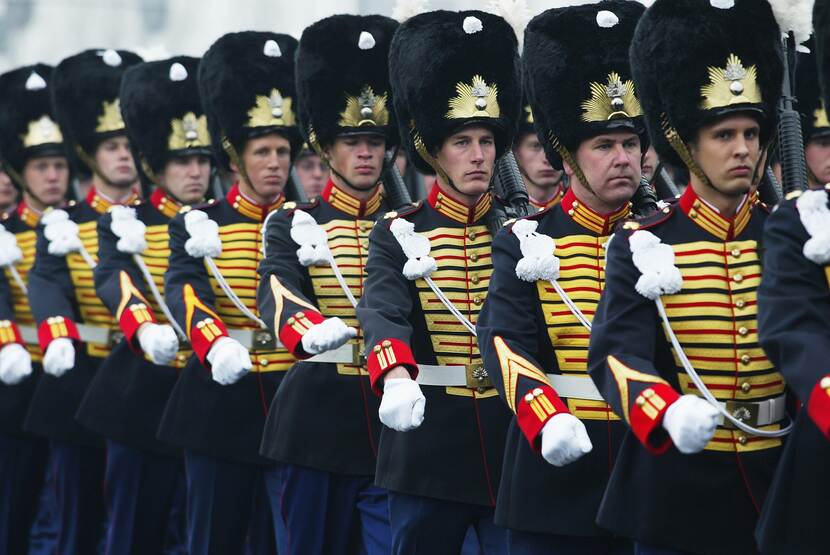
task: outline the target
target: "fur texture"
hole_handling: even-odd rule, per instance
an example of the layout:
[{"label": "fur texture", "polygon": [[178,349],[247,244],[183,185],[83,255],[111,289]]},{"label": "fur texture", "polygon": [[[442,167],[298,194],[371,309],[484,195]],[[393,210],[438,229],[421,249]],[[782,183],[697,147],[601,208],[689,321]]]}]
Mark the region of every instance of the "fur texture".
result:
[{"label": "fur texture", "polygon": [[816,0],[813,12],[813,23],[815,31],[814,38],[814,47],[815,55],[818,67],[818,73],[820,86],[826,107],[830,107],[830,0]]},{"label": "fur texture", "polygon": [[802,130],[805,143],[814,137],[830,134],[830,127],[815,127],[815,112],[821,105],[821,97],[815,52],[814,42],[811,38],[807,45],[811,52],[799,52],[797,60],[795,93],[798,110],[802,116]]}]

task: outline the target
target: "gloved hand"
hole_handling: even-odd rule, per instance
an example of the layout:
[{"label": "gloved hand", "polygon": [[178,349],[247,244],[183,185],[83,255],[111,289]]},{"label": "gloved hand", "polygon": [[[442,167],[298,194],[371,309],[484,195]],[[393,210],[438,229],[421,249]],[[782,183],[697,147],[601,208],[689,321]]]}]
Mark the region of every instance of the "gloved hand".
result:
[{"label": "gloved hand", "polygon": [[575,461],[592,450],[592,444],[582,421],[573,415],[565,412],[554,415],[544,426],[541,432],[542,445],[541,452],[543,457],[548,463],[558,467],[562,467]]},{"label": "gloved hand", "polygon": [[222,337],[214,343],[206,357],[212,367],[212,376],[215,381],[223,385],[229,385],[235,383],[250,371],[252,367],[249,351],[237,341],[228,337]]},{"label": "gloved hand", "polygon": [[309,354],[314,355],[322,353],[339,347],[346,343],[349,339],[356,337],[357,333],[356,329],[348,326],[338,317],[328,318],[322,322],[311,327],[302,337],[302,346],[304,351]]},{"label": "gloved hand", "polygon": [[417,382],[409,378],[392,378],[385,380],[384,392],[379,409],[379,418],[384,425],[396,431],[403,432],[411,430],[420,426],[424,419],[425,402],[426,400]]},{"label": "gloved hand", "polygon": [[179,342],[175,332],[171,326],[167,324],[160,325],[155,323],[146,323],[138,330],[138,338],[141,349],[157,364],[162,365],[166,365],[174,359],[177,353],[179,346]]},{"label": "gloved hand", "polygon": [[719,414],[718,410],[705,400],[694,395],[686,395],[682,396],[667,409],[664,415],[662,424],[664,429],[668,432],[677,449],[683,454],[692,454],[701,451],[712,438],[717,427]]},{"label": "gloved hand", "polygon": [[21,344],[13,343],[4,346],[0,351],[0,381],[7,385],[14,385],[19,383],[26,377],[32,373],[31,355]]},{"label": "gloved hand", "polygon": [[68,338],[58,338],[50,342],[44,355],[43,362],[43,371],[57,378],[62,376],[67,371],[73,368],[75,364],[75,350],[72,340]]}]

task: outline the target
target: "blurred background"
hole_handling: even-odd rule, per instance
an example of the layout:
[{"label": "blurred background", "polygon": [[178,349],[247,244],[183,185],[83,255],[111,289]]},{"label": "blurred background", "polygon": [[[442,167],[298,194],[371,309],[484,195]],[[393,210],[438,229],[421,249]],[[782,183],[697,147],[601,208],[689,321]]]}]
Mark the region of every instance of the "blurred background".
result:
[{"label": "blurred background", "polygon": [[[0,0],[0,73],[21,65],[39,62],[55,64],[64,57],[87,48],[125,48],[137,51],[149,60],[180,54],[200,56],[213,41],[226,32],[244,30],[267,30],[291,34],[298,38],[303,29],[314,21],[335,13],[382,14],[392,16],[396,0]],[[430,0],[427,5],[432,9],[484,9],[489,0]],[[531,15],[553,6],[583,3],[578,0],[526,0]]]}]

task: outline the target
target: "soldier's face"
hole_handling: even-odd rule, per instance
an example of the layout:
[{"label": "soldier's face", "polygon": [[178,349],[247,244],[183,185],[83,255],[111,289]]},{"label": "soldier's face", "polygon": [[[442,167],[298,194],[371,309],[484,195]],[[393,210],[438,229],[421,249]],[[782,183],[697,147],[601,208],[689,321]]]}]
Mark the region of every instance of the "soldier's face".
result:
[{"label": "soldier's face", "polygon": [[515,154],[517,162],[520,168],[532,185],[548,188],[553,187],[559,183],[562,175],[562,171],[554,169],[550,164],[545,154],[544,150],[535,133],[527,133],[521,137],[515,150]]},{"label": "soldier's face", "polygon": [[44,205],[37,208],[44,208],[48,206],[57,206],[65,199],[69,182],[69,168],[66,159],[61,156],[36,157],[28,160],[24,166],[22,176],[36,203],[40,203]]},{"label": "soldier's face", "polygon": [[369,134],[337,137],[332,145],[326,150],[329,162],[335,170],[347,179],[349,183],[359,190],[364,190],[374,187],[378,181],[382,170],[386,144],[385,139],[379,135]]},{"label": "soldier's face", "polygon": [[[244,180],[240,180],[240,190],[257,202],[265,204],[272,202],[283,192],[290,170],[291,144],[286,138],[276,133],[247,140],[241,156],[247,175],[251,182],[249,186]],[[235,172],[239,169],[232,165]]]},{"label": "soldier's face", "polygon": [[14,186],[13,186],[11,178],[4,172],[0,171],[0,211],[4,211],[10,207],[16,202],[17,196],[17,192]]},{"label": "soldier's face", "polygon": [[138,178],[128,138],[124,136],[117,136],[102,141],[98,146],[95,153],[95,161],[104,177],[115,187],[125,189],[133,186]]},{"label": "soldier's face", "polygon": [[805,147],[805,154],[806,162],[810,172],[811,187],[821,187],[830,182],[830,137],[821,137],[810,140]]},{"label": "soldier's face", "polygon": [[692,157],[707,177],[716,191],[729,197],[740,196],[749,192],[752,186],[753,175],[761,154],[759,134],[760,130],[759,124],[754,118],[744,115],[733,115],[701,128],[698,132],[697,140],[689,145]]},{"label": "soldier's face", "polygon": [[191,156],[174,157],[167,162],[160,178],[161,184],[168,193],[181,203],[189,205],[199,202],[203,199],[208,188],[211,168],[210,159],[203,155],[189,155]]},{"label": "soldier's face", "polygon": [[496,153],[495,139],[493,133],[487,128],[483,126],[471,126],[463,128],[446,139],[435,157],[437,161],[447,174],[459,192],[475,201],[488,190],[494,169]]},{"label": "soldier's face", "polygon": [[329,177],[329,170],[325,163],[320,157],[315,154],[308,154],[295,161],[294,167],[298,176],[306,196],[309,199],[319,196],[322,192],[326,184]]},{"label": "soldier's face", "polygon": [[[576,160],[584,174],[596,199],[595,208],[605,211],[615,210],[631,199],[639,184],[641,173],[641,143],[638,135],[630,132],[616,132],[596,136],[581,142],[575,154]],[[571,179],[572,186],[577,188],[579,198],[588,199],[592,194],[579,180],[570,166],[565,162],[565,169]]]}]

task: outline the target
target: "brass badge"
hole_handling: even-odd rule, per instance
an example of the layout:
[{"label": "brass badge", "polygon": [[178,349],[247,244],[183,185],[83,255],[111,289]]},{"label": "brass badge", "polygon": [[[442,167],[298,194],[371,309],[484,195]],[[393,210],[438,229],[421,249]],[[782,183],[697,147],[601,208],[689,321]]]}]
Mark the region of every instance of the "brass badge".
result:
[{"label": "brass badge", "polygon": [[384,126],[388,124],[389,118],[389,113],[387,109],[388,95],[385,93],[379,96],[375,94],[372,88],[368,85],[364,85],[358,97],[347,96],[345,110],[340,113],[340,120],[337,124],[341,127]]},{"label": "brass badge", "polygon": [[255,99],[255,104],[248,112],[248,121],[245,125],[250,128],[273,126],[280,126],[289,127],[295,125],[295,117],[292,110],[292,99],[289,97],[283,97],[280,91],[274,88],[270,92],[269,96],[257,95]]},{"label": "brass badge", "polygon": [[500,108],[497,100],[498,90],[496,85],[488,85],[480,75],[474,75],[471,84],[463,83],[456,83],[456,89],[457,95],[449,100],[449,110],[445,115],[445,119],[460,119],[477,117],[500,118]]},{"label": "brass badge", "polygon": [[526,105],[524,109],[527,115],[526,116],[526,123],[533,125],[535,123],[534,118],[534,116],[530,105]]},{"label": "brass badge", "polygon": [[104,133],[125,130],[125,124],[120,111],[120,99],[117,98],[111,102],[103,101],[102,106],[102,113],[98,118],[98,122],[95,133]]},{"label": "brass badge", "polygon": [[595,82],[590,83],[591,98],[582,102],[581,107],[583,111],[581,118],[582,122],[601,122],[621,118],[634,118],[642,115],[641,105],[635,94],[633,81],[629,80],[623,82],[618,73],[612,72],[607,77],[607,83],[603,84]]},{"label": "brass badge", "polygon": [[171,126],[171,132],[168,139],[168,150],[173,151],[210,146],[210,139],[207,126],[207,120],[205,114],[198,117],[192,112],[188,112],[180,119],[172,119],[170,124]]},{"label": "brass badge", "polygon": [[709,67],[708,71],[710,83],[701,87],[701,95],[703,99],[701,103],[701,109],[708,110],[739,104],[757,104],[762,102],[761,94],[757,81],[757,71],[754,65],[745,68],[741,60],[734,54],[729,55],[725,68]]},{"label": "brass badge", "polygon": [[814,112],[814,118],[813,127],[818,128],[823,128],[830,127],[830,121],[828,121],[828,116],[824,105],[824,101],[822,100],[818,108]]},{"label": "brass badge", "polygon": [[46,144],[59,144],[63,143],[63,137],[59,127],[48,115],[44,114],[40,118],[29,123],[27,133],[21,136],[24,148],[30,148]]}]

